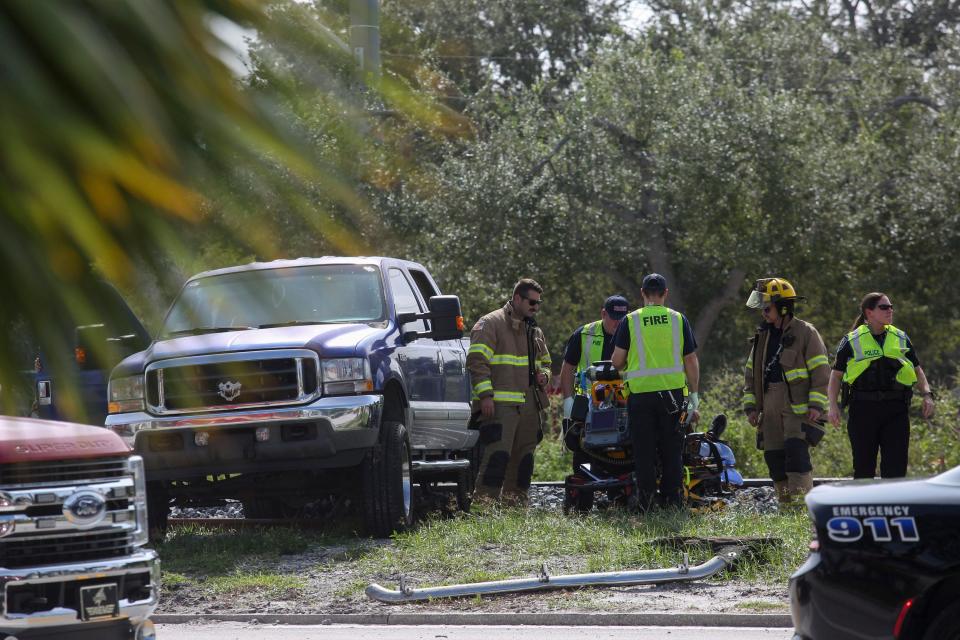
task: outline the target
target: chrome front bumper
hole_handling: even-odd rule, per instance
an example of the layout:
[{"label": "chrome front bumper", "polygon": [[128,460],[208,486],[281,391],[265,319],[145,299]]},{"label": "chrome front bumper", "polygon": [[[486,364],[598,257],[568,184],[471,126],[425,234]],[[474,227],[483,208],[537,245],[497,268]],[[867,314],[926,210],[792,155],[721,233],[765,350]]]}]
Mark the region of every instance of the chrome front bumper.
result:
[{"label": "chrome front bumper", "polygon": [[187,415],[155,416],[142,412],[107,415],[105,426],[119,435],[132,447],[139,431],[155,429],[178,429],[193,430],[214,427],[247,426],[259,424],[309,422],[325,419],[336,432],[364,429],[378,426],[383,399],[381,395],[323,397],[305,406],[268,408]]},{"label": "chrome front bumper", "polygon": [[66,583],[83,580],[98,579],[149,571],[152,587],[149,598],[132,602],[125,599],[119,601],[119,619],[127,618],[132,625],[138,625],[150,616],[158,604],[160,581],[160,564],[156,552],[149,549],[142,549],[127,557],[100,561],[15,569],[0,569],[0,593],[3,599],[0,620],[0,632],[12,634],[35,628],[46,628],[82,624],[80,610],[58,606],[50,610],[27,614],[7,614],[7,587],[14,584]]}]

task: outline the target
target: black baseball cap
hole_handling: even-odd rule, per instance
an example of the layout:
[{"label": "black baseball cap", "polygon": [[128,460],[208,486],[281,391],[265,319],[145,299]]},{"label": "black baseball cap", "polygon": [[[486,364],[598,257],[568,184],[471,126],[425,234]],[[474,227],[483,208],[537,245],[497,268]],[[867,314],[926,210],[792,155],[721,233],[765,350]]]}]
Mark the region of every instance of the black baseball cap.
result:
[{"label": "black baseball cap", "polygon": [[642,290],[652,293],[661,293],[666,291],[667,287],[666,279],[661,275],[657,273],[652,273],[645,276],[642,282]]},{"label": "black baseball cap", "polygon": [[621,295],[612,295],[606,299],[603,308],[612,319],[619,320],[623,318],[629,311],[629,304],[625,297]]}]

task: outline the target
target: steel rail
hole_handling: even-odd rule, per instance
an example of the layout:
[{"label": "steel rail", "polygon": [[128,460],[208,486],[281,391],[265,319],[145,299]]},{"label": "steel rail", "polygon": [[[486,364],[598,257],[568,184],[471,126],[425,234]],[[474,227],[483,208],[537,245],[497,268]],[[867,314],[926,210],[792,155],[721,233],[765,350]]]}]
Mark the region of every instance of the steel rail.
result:
[{"label": "steel rail", "polygon": [[668,569],[653,569],[550,576],[545,565],[541,569],[540,574],[536,577],[422,588],[413,588],[408,585],[405,578],[401,576],[398,590],[388,589],[376,583],[372,583],[366,587],[365,592],[370,599],[387,603],[412,602],[440,598],[486,595],[591,586],[621,586],[664,583],[695,580],[709,577],[733,565],[741,555],[742,547],[732,547],[722,551],[700,565],[689,566],[687,553],[683,553],[683,561],[679,566]]}]

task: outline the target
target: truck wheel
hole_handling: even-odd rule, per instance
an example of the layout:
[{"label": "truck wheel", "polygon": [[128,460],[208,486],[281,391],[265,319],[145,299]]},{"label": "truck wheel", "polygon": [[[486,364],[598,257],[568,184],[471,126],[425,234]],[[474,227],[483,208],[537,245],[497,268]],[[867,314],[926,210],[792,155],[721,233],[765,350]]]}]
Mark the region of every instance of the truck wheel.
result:
[{"label": "truck wheel", "polygon": [[923,640],[957,640],[960,636],[960,602],[950,606],[943,610],[933,621],[927,628],[923,636]]},{"label": "truck wheel", "polygon": [[169,509],[169,495],[166,485],[161,482],[147,482],[147,503],[149,536],[150,542],[158,542],[163,540],[167,532]]},{"label": "truck wheel", "polygon": [[381,427],[379,450],[369,454],[362,465],[363,479],[363,497],[365,522],[369,533],[376,537],[387,537],[394,531],[402,531],[413,524],[413,488],[411,476],[410,449],[406,430],[403,424],[398,422],[385,422]]}]

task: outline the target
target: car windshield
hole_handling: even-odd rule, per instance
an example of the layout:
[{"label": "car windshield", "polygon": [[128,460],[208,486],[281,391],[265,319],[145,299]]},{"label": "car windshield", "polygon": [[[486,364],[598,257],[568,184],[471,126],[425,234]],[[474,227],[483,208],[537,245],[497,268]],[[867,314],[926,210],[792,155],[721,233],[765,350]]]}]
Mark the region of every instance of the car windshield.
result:
[{"label": "car windshield", "polygon": [[289,325],[321,323],[361,323],[382,321],[385,317],[385,306],[380,272],[376,267],[368,265],[315,265],[302,267],[250,270],[202,278],[188,283],[168,313],[161,334],[162,338],[174,336]]}]

